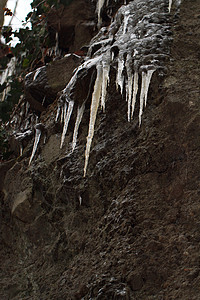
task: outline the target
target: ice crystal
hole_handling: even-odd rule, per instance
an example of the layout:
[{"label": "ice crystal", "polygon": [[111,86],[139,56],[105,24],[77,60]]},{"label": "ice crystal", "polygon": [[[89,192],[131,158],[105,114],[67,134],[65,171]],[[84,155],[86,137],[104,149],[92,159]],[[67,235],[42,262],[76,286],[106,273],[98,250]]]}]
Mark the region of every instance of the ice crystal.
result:
[{"label": "ice crystal", "polygon": [[29,166],[30,165],[33,159],[37,149],[41,134],[41,130],[39,125],[38,127],[36,124],[35,134],[35,138],[32,152],[29,162]]},{"label": "ice crystal", "polygon": [[78,131],[83,115],[85,108],[85,102],[80,106],[79,106],[77,110],[77,114],[74,130],[72,144],[72,152],[73,152],[76,146],[77,141]]},{"label": "ice crystal", "polygon": [[64,124],[63,131],[61,139],[61,143],[60,148],[62,148],[64,141],[65,137],[68,127],[69,122],[71,117],[72,111],[73,111],[74,101],[70,101],[68,104],[68,110],[67,107],[67,101],[65,101],[64,108]]}]

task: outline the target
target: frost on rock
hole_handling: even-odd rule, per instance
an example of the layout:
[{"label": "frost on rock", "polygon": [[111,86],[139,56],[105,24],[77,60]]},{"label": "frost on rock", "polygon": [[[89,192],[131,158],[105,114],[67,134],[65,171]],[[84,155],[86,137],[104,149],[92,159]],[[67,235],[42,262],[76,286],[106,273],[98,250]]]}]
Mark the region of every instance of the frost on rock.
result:
[{"label": "frost on rock", "polygon": [[36,132],[35,133],[35,137],[32,153],[29,161],[29,165],[30,165],[33,159],[37,149],[41,134],[41,127],[40,125],[42,124],[37,124],[35,128]]},{"label": "frost on rock", "polygon": [[[71,104],[71,108],[68,107],[68,111],[66,114],[66,107],[62,105],[58,108],[56,120],[58,120],[61,110],[63,111],[64,125],[61,143],[62,146],[73,107],[72,99],[78,107],[72,145],[72,149],[74,150],[76,143],[78,131],[82,116],[81,104],[86,102],[93,87],[93,90],[90,111],[90,117],[85,156],[84,176],[85,176],[88,164],[90,150],[94,133],[95,122],[98,109],[100,103],[104,112],[105,105],[107,90],[110,78],[110,69],[115,72],[116,82],[116,88],[127,101],[127,113],[128,121],[132,121],[135,109],[138,113],[139,126],[141,126],[143,111],[146,106],[150,84],[154,71],[159,76],[165,75],[166,69],[165,65],[169,57],[169,48],[171,41],[171,31],[169,23],[169,10],[171,9],[172,1],[160,0],[136,0],[130,2],[126,5],[122,5],[117,12],[113,20],[108,28],[101,28],[98,33],[92,40],[85,60],[75,71],[69,83],[63,91],[63,95]],[[76,104],[77,99],[74,95],[82,74],[86,74],[89,80],[91,73],[88,75],[91,69],[96,70],[96,80],[90,80],[90,85],[87,98],[83,99]],[[103,6],[108,5],[109,1],[105,4],[105,0],[97,0],[98,28],[101,24],[101,11]],[[140,104],[137,107],[137,98]]]}]

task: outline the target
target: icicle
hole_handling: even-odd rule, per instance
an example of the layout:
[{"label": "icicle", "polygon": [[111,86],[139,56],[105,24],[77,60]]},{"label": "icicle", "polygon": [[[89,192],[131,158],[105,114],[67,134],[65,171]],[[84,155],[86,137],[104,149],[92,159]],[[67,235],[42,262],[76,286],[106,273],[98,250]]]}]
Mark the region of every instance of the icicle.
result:
[{"label": "icicle", "polygon": [[26,103],[26,108],[25,117],[27,117],[30,106],[29,102]]},{"label": "icicle", "polygon": [[144,99],[145,95],[145,91],[146,77],[146,73],[144,72],[142,72],[142,82],[141,87],[140,98],[140,102],[139,117],[139,126],[141,126],[141,119],[143,112]]},{"label": "icicle", "polygon": [[66,101],[65,104],[64,121],[63,134],[62,132],[61,143],[60,148],[62,148],[64,141],[68,126],[72,112],[73,111],[74,101],[70,101],[68,105],[67,115],[66,112]]},{"label": "icicle", "polygon": [[120,86],[120,90],[121,94],[123,93],[124,77],[123,72],[124,66],[124,62],[123,55],[120,55],[118,58],[118,67],[116,79],[116,87],[118,91],[118,86]]},{"label": "icicle", "polygon": [[110,53],[109,56],[108,61],[103,61],[103,70],[102,87],[101,102],[101,106],[103,110],[104,113],[105,111],[105,103],[106,97],[107,87],[109,83],[109,79],[110,65]]},{"label": "icicle", "polygon": [[153,70],[148,70],[147,73],[146,78],[145,91],[145,95],[144,93],[145,99],[145,106],[146,108],[147,101],[147,97],[150,83],[152,76],[155,70],[155,69]]},{"label": "icicle", "polygon": [[130,12],[128,11],[126,11],[124,17],[124,25],[123,34],[125,34],[127,29],[128,21],[130,17]]},{"label": "icicle", "polygon": [[134,76],[133,92],[132,99],[132,107],[131,116],[131,120],[133,117],[133,115],[135,107],[136,100],[138,89],[138,73],[139,72],[135,71]]},{"label": "icicle", "polygon": [[73,136],[72,147],[72,152],[73,152],[76,146],[77,139],[79,126],[81,122],[85,108],[85,102],[80,106],[82,107],[78,107],[77,111],[77,115],[75,124]]},{"label": "icicle", "polygon": [[59,105],[57,109],[56,118],[55,117],[55,122],[57,122],[59,117],[61,108],[60,105]]},{"label": "icicle", "polygon": [[41,68],[38,68],[35,73],[33,79],[33,81],[35,81],[37,77],[41,70]]},{"label": "icicle", "polygon": [[103,7],[105,0],[98,0],[97,3],[96,9],[98,16],[98,26],[97,24],[98,28],[100,28],[102,21],[101,15],[101,11]]},{"label": "icicle", "polygon": [[22,156],[23,152],[23,147],[21,143],[20,144],[20,156]]},{"label": "icicle", "polygon": [[132,93],[133,79],[131,64],[131,56],[129,53],[127,56],[126,64],[126,68],[128,77],[127,84],[127,89],[126,87],[127,92],[128,108],[128,113],[127,111],[128,116],[128,120],[130,123],[130,118],[131,112],[130,108],[131,108]]},{"label": "icicle", "polygon": [[140,97],[140,103],[139,120],[139,127],[141,124],[141,119],[143,111],[143,107],[145,104],[145,108],[147,103],[147,98],[150,82],[153,74],[155,70],[155,69],[153,70],[148,70],[147,73],[143,71],[142,74],[142,83]]},{"label": "icicle", "polygon": [[39,126],[36,125],[36,131],[34,143],[32,153],[29,161],[29,165],[30,165],[36,152],[37,148],[40,138],[41,134],[41,130]]},{"label": "icicle", "polygon": [[59,39],[58,32],[56,32],[56,36],[55,37],[56,43],[54,51],[55,51],[55,56],[58,56],[59,54]]},{"label": "icicle", "polygon": [[170,14],[172,4],[172,0],[169,0],[169,4],[168,9]]},{"label": "icicle", "polygon": [[64,118],[64,107],[62,105],[61,112],[61,118],[60,122],[62,125]]},{"label": "icicle", "polygon": [[47,134],[45,133],[43,141],[43,144],[46,144]]},{"label": "icicle", "polygon": [[43,106],[46,99],[46,95],[45,95],[42,102],[42,104]]},{"label": "icicle", "polygon": [[79,203],[81,206],[82,202],[82,198],[79,194]]},{"label": "icicle", "polygon": [[[14,57],[12,57],[10,61],[7,65],[7,67],[5,71],[3,73],[1,77],[1,85],[5,82],[10,82],[9,77],[13,75],[15,70],[16,62],[16,58]],[[9,84],[8,85],[3,91],[2,96],[2,97],[1,101],[3,102],[5,100],[6,96],[10,90],[11,88]]]},{"label": "icicle", "polygon": [[90,115],[89,128],[88,132],[86,148],[85,153],[85,158],[84,173],[84,177],[86,176],[86,172],[88,163],[90,150],[93,137],[94,133],[94,129],[96,118],[98,108],[101,94],[102,84],[102,65],[99,63],[97,66],[97,75],[95,83],[94,88],[90,110]]},{"label": "icicle", "polygon": [[13,75],[14,71],[15,71],[16,59],[15,57],[12,57],[10,61],[7,65],[7,68],[6,69],[1,76],[1,84],[2,84],[7,81],[8,77]]}]

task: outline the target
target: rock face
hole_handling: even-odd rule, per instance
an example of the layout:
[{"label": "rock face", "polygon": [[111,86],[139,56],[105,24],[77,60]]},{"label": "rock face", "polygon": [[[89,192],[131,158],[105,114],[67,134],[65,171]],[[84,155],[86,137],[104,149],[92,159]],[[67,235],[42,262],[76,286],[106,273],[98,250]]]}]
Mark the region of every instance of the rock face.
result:
[{"label": "rock face", "polygon": [[71,76],[74,70],[82,61],[82,57],[72,54],[68,54],[63,58],[59,60],[53,61],[48,65],[37,69],[25,76],[25,95],[26,99],[30,104],[32,109],[40,112],[44,111],[47,106],[55,101],[58,92],[60,92],[67,85],[71,78]]},{"label": "rock face", "polygon": [[95,32],[95,21],[94,23],[95,13],[94,15],[95,7],[87,0],[75,0],[71,1],[68,1],[69,5],[66,8],[62,7],[58,10],[53,10],[49,13],[48,18],[48,23],[50,28],[55,32],[59,32],[59,47],[65,51],[70,52],[75,52],[81,49],[85,45],[89,44],[90,41]]},{"label": "rock face", "polygon": [[[168,75],[162,80],[155,77],[151,84],[149,92],[149,105],[144,112],[142,127],[138,127],[138,120],[126,122],[127,104],[116,89],[114,72],[111,73],[106,105],[106,113],[98,112],[87,177],[83,178],[84,148],[88,128],[89,108],[88,104],[79,132],[78,144],[74,152],[70,151],[74,119],[73,114],[63,149],[60,149],[61,128],[54,120],[56,105],[48,106],[39,121],[45,121],[47,138],[45,143],[41,140],[32,164],[28,166],[33,141],[26,146],[21,157],[1,166],[0,171],[1,184],[0,237],[0,255],[1,259],[0,280],[1,285],[0,298],[4,300],[53,299],[168,299],[195,300],[199,298],[199,281],[200,277],[199,260],[199,226],[200,222],[199,187],[199,109],[199,35],[198,28],[200,12],[200,4],[198,0],[181,3],[179,19],[173,20],[173,5],[171,18],[174,23],[173,30],[174,39],[171,50],[171,59],[168,63]],[[137,104],[136,111],[140,110]]]}]

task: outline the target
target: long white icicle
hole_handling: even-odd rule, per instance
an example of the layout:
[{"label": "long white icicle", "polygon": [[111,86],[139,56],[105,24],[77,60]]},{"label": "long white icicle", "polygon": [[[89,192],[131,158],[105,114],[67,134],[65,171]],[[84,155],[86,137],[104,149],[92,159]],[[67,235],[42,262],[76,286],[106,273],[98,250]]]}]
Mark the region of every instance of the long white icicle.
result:
[{"label": "long white icicle", "polygon": [[146,79],[146,73],[144,72],[142,72],[142,82],[141,87],[140,98],[140,102],[139,117],[139,127],[141,124],[141,119],[143,112],[144,99],[145,95]]},{"label": "long white icicle", "polygon": [[127,91],[128,107],[128,113],[127,111],[128,116],[128,120],[130,123],[131,110],[132,94],[133,80],[133,76],[131,66],[131,55],[129,54],[127,55],[126,66],[127,74],[128,78],[127,85]]},{"label": "long white icicle", "polygon": [[76,146],[78,133],[79,126],[81,122],[85,108],[85,102],[80,106],[79,106],[77,110],[77,114],[74,130],[73,136],[72,147],[72,152],[73,152]]},{"label": "long white icicle", "polygon": [[40,138],[41,134],[41,130],[38,128],[36,128],[35,138],[32,152],[29,162],[29,166],[30,165],[33,159],[36,152],[37,148]]},{"label": "long white icicle", "polygon": [[138,89],[138,73],[139,72],[135,71],[134,76],[133,92],[132,99],[132,107],[131,116],[131,120],[133,117],[133,115],[135,107],[136,100]]},{"label": "long white icicle", "polygon": [[99,105],[101,95],[102,87],[102,79],[103,75],[102,74],[103,72],[101,63],[100,62],[97,66],[97,75],[94,87],[94,91],[93,91],[91,104],[90,111],[90,115],[89,128],[88,132],[86,148],[85,153],[85,159],[84,172],[84,176],[85,178],[86,174],[89,158],[89,155],[92,141],[94,134],[94,129],[96,118],[97,113]]},{"label": "long white icicle", "polygon": [[[72,112],[73,111],[74,101],[70,101],[68,105],[67,115],[66,113],[66,109],[65,107],[64,120],[64,125],[61,139],[61,143],[60,148],[62,148],[64,141],[68,126]],[[66,103],[65,104],[66,106]]]}]

